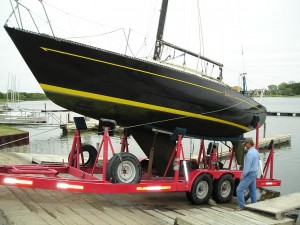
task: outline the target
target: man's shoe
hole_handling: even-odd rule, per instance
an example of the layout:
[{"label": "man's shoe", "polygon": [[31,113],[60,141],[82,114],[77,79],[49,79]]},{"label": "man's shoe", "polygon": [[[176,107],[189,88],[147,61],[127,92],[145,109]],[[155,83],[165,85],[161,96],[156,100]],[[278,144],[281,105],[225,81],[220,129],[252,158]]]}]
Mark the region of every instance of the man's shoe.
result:
[{"label": "man's shoe", "polygon": [[241,211],[245,208],[241,207],[238,207],[234,210],[237,211]]}]

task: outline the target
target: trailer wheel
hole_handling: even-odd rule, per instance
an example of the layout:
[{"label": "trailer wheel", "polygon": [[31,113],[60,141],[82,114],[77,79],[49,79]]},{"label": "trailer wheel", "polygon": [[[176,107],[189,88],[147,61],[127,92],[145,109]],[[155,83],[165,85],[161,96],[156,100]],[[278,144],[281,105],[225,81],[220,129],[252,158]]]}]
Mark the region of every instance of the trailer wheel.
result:
[{"label": "trailer wheel", "polygon": [[220,203],[226,203],[231,201],[233,195],[234,189],[234,181],[233,177],[229,174],[224,174],[221,178],[215,181],[214,184],[212,196],[214,200]]},{"label": "trailer wheel", "polygon": [[192,187],[191,192],[187,192],[186,195],[189,201],[191,201],[193,204],[198,205],[207,203],[209,199],[211,196],[213,188],[212,187],[212,180],[210,176],[206,174],[202,174],[198,176],[193,183]]},{"label": "trailer wheel", "polygon": [[141,179],[142,173],[142,171],[141,166],[137,157],[130,153],[124,152],[120,153],[118,153],[113,155],[109,161],[107,165],[106,173],[106,177],[107,181],[111,181],[113,183],[139,183]]},{"label": "trailer wheel", "polygon": [[[95,147],[89,144],[82,144],[82,152],[84,156],[85,157],[83,158],[88,160],[85,160],[84,165],[84,166],[88,167],[92,167],[94,165],[97,155],[97,151]],[[74,164],[74,162],[72,162],[72,167]],[[69,159],[70,157],[70,152],[68,158]],[[86,156],[86,153],[88,153],[88,156]],[[81,160],[80,161],[81,163]]]}]

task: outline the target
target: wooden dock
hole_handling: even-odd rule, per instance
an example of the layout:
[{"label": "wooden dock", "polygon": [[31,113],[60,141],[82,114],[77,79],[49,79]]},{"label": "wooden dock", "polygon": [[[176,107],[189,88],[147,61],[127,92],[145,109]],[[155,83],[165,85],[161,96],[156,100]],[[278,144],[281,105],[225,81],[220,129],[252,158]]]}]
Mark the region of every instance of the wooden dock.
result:
[{"label": "wooden dock", "polygon": [[296,117],[300,117],[300,112],[267,112],[267,116],[287,116]]},{"label": "wooden dock", "polygon": [[275,147],[279,145],[286,144],[290,143],[291,141],[291,135],[289,134],[278,134],[280,135],[276,135],[269,137],[265,138],[261,138],[259,141],[259,143],[258,147],[261,149],[268,148],[269,145],[272,139],[274,141],[274,145]]},{"label": "wooden dock", "polygon": [[[62,124],[61,123],[60,127],[63,131],[65,133],[74,131],[76,128],[76,126],[74,122],[68,122],[70,123]],[[98,128],[98,122],[92,121],[86,121],[87,129],[88,130],[97,130]]]},{"label": "wooden dock", "polygon": [[245,208],[252,210],[253,210],[270,214],[274,216],[277,220],[284,218],[285,214],[293,210],[298,209],[299,211],[300,205],[300,192],[299,192],[291,194],[271,199],[270,199],[245,206]]},{"label": "wooden dock", "polygon": [[[60,126],[64,133],[73,132],[75,131],[76,127],[75,123],[73,122],[68,122],[70,123],[62,124]],[[89,131],[97,131],[99,126],[99,122],[95,120],[89,120],[91,121],[86,121],[87,129]],[[123,130],[124,129],[116,125],[115,130],[115,132],[118,133],[122,132]]]},{"label": "wooden dock", "polygon": [[279,220],[274,219],[274,217],[264,215],[258,212],[252,212],[247,210],[239,211],[230,210],[226,207],[220,206],[214,206],[209,208],[204,208],[200,210],[194,211],[194,213],[188,214],[184,216],[181,215],[176,217],[174,224],[177,225],[209,225],[207,224],[220,225],[226,224],[235,225],[241,225],[239,224],[248,225],[258,225],[267,224],[271,225],[273,224],[290,225],[294,224],[295,220],[288,218],[283,218]]}]

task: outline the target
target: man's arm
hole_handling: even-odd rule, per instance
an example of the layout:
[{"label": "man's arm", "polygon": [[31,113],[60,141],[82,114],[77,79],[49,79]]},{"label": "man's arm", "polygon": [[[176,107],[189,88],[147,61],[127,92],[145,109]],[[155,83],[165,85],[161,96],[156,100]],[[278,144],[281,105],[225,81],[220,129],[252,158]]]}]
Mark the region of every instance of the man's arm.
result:
[{"label": "man's arm", "polygon": [[253,160],[253,154],[250,153],[252,152],[248,152],[246,158],[243,171],[242,176],[243,177],[244,177],[250,172],[252,160]]}]

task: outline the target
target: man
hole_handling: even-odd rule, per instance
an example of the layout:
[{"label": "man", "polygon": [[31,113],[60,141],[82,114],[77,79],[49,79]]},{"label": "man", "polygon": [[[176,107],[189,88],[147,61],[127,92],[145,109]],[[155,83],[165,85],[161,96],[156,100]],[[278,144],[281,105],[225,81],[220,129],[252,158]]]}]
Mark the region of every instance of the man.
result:
[{"label": "man", "polygon": [[247,188],[249,188],[251,203],[255,203],[256,201],[256,181],[259,163],[259,154],[257,150],[255,149],[254,144],[252,138],[245,138],[244,141],[244,145],[248,152],[247,152],[243,169],[243,172],[240,179],[240,182],[236,190],[237,194],[238,208],[235,210],[239,211],[243,209],[245,204],[244,191]]}]

